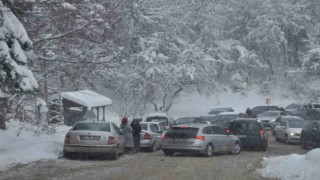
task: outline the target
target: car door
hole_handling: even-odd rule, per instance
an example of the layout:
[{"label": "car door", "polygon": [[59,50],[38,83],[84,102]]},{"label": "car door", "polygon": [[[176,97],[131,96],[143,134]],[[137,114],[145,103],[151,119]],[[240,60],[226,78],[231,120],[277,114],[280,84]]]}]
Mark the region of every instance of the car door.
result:
[{"label": "car door", "polygon": [[154,138],[154,142],[156,143],[156,147],[160,147],[161,146],[161,142],[162,138],[161,140],[161,135],[158,131],[154,124],[150,124],[150,126],[149,126],[152,137]]},{"label": "car door", "polygon": [[219,134],[221,136],[221,140],[222,150],[225,151],[232,151],[234,147],[234,142],[233,138],[230,137],[230,135],[228,135],[225,129],[221,127],[217,126],[215,126],[217,134]]},{"label": "car door", "polygon": [[215,128],[214,127],[216,126],[208,126],[203,128],[203,134],[205,134],[205,139],[208,139],[207,143],[212,143],[214,146],[214,150],[215,152],[222,151],[222,137],[218,134],[217,133]]},{"label": "car door", "polygon": [[284,139],[285,135],[286,123],[288,121],[281,121],[276,133],[277,133],[277,135],[280,139]]},{"label": "car door", "polygon": [[118,136],[115,138],[118,138],[120,149],[123,149],[124,147],[125,140],[124,139],[122,135],[121,131],[118,126],[113,123],[112,124],[112,125],[116,132],[116,136]]}]

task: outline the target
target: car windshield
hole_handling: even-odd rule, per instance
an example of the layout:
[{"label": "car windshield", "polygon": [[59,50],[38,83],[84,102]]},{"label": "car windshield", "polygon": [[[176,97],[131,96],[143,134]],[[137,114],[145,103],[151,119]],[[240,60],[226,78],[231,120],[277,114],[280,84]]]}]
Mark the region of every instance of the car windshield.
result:
[{"label": "car windshield", "polygon": [[168,121],[167,117],[148,117],[146,120],[146,122],[158,122],[164,125],[164,126],[168,125]]},{"label": "car windshield", "polygon": [[105,131],[110,132],[110,124],[102,123],[77,123],[73,129],[71,130],[74,131],[78,131],[82,130],[91,131]]},{"label": "car windshield", "polygon": [[261,114],[261,116],[275,117],[279,116],[280,114],[280,112],[274,112],[268,111]]},{"label": "car windshield", "polygon": [[178,125],[179,124],[185,124],[194,123],[196,119],[196,117],[184,117],[186,118],[182,118],[176,119],[175,123]]},{"label": "car windshield", "polygon": [[238,117],[238,115],[219,115],[215,116],[215,122],[222,121],[229,121],[234,119]]},{"label": "car windshield", "polygon": [[285,109],[296,109],[300,108],[301,105],[299,104],[291,104],[287,106],[286,105]]},{"label": "car windshield", "polygon": [[166,133],[166,137],[171,138],[195,138],[199,130],[199,128],[185,127],[174,127]]},{"label": "car windshield", "polygon": [[306,124],[306,122],[304,121],[290,121],[288,122],[289,128],[303,128]]}]

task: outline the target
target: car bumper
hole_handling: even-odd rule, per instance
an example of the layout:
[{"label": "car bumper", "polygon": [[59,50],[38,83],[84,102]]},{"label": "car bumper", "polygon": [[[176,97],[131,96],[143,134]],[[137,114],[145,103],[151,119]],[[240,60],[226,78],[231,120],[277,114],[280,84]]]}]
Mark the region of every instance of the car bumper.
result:
[{"label": "car bumper", "polygon": [[153,141],[149,140],[140,140],[140,147],[143,148],[148,148],[152,147],[153,143]]},{"label": "car bumper", "polygon": [[291,136],[290,134],[289,138],[289,142],[295,143],[293,142],[297,143],[300,143],[301,136]]},{"label": "car bumper", "polygon": [[177,152],[198,152],[202,153],[205,152],[205,148],[202,146],[182,146],[174,145],[162,144],[162,147],[160,147],[164,150],[169,150]]},{"label": "car bumper", "polygon": [[264,127],[268,127],[271,128],[271,124],[273,123],[269,122],[263,122],[262,120],[262,125],[263,123]]},{"label": "car bumper", "polygon": [[266,139],[247,139],[249,140],[240,139],[241,143],[242,148],[243,147],[247,147],[251,148],[256,147],[265,147],[267,144],[268,140]]},{"label": "car bumper", "polygon": [[115,145],[111,146],[97,146],[79,145],[64,145],[63,151],[69,153],[89,153],[96,154],[113,153],[117,151],[117,147]]}]

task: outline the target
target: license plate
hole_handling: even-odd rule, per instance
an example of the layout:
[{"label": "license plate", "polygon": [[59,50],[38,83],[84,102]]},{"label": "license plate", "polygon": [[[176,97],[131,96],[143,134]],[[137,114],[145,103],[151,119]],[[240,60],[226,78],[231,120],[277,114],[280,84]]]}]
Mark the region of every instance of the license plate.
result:
[{"label": "license plate", "polygon": [[99,140],[100,138],[100,136],[80,136],[80,140]]}]

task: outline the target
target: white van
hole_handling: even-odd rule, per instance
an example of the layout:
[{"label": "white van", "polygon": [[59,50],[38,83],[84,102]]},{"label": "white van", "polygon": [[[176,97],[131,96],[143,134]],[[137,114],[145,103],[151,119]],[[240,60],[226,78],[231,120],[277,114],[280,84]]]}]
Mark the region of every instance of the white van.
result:
[{"label": "white van", "polygon": [[173,118],[171,117],[166,113],[152,113],[147,115],[143,118],[142,122],[158,122],[162,124],[166,129],[170,129],[173,121]]}]

